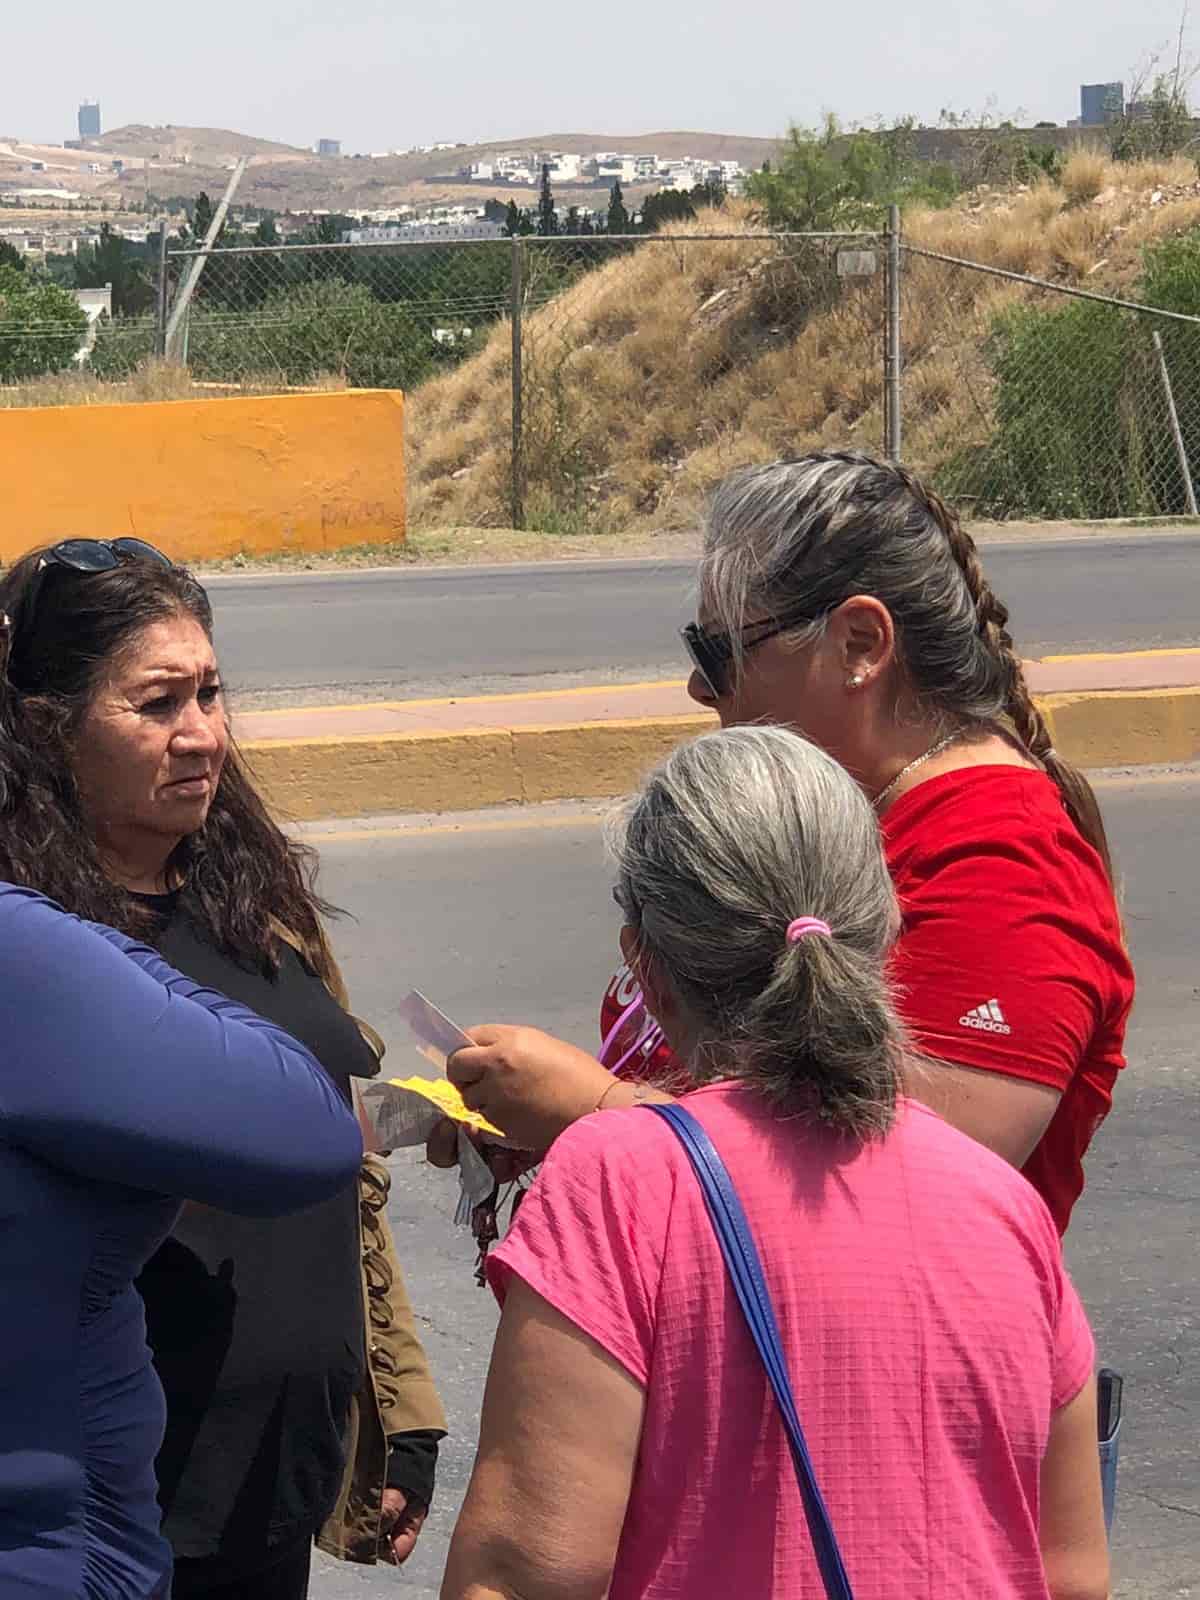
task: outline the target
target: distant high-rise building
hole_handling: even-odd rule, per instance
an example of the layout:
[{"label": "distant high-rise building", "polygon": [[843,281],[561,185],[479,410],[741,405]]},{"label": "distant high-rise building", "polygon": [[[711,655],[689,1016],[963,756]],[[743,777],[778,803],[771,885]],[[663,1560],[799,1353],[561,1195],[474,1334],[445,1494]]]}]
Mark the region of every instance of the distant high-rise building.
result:
[{"label": "distant high-rise building", "polygon": [[1103,84],[1082,85],[1080,90],[1081,120],[1082,126],[1100,126],[1118,120],[1123,116],[1125,108],[1123,82],[1101,83]]},{"label": "distant high-rise building", "polygon": [[95,101],[85,101],[79,105],[78,114],[78,130],[80,139],[97,138],[101,137],[101,112],[99,102]]},{"label": "distant high-rise building", "polygon": [[317,153],[319,157],[338,157],[341,153],[340,140],[330,139],[319,139],[317,145]]}]

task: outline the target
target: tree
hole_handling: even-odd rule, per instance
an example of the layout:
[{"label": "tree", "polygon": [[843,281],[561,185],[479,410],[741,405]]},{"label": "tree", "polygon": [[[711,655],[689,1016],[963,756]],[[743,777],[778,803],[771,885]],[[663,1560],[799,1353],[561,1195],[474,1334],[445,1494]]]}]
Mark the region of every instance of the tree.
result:
[{"label": "tree", "polygon": [[1120,115],[1106,125],[1111,154],[1117,161],[1130,162],[1150,158],[1169,158],[1181,152],[1193,139],[1194,127],[1187,94],[1191,73],[1181,78],[1181,68],[1170,74],[1156,74],[1148,91],[1136,81],[1129,101]]},{"label": "tree", "polygon": [[613,183],[607,215],[607,233],[618,235],[629,233],[630,228],[630,218],[624,203],[622,186],[619,179]]},{"label": "tree", "polygon": [[428,328],[420,325],[404,304],[377,301],[366,286],[334,277],[270,295],[261,303],[261,319],[249,339],[246,330],[221,313],[195,312],[191,320],[188,363],[197,378],[232,383],[249,376],[268,375],[285,384],[304,384],[334,373],[355,387],[410,388],[433,371],[438,350]]},{"label": "tree", "polygon": [[72,294],[53,282],[0,263],[0,380],[10,382],[70,367],[81,348],[88,328],[87,317]]},{"label": "tree", "polygon": [[1160,51],[1147,56],[1132,73],[1128,101],[1113,106],[1114,114],[1107,127],[1111,152],[1116,160],[1133,161],[1145,158],[1170,158],[1194,142],[1194,129],[1188,101],[1189,90],[1198,70],[1196,62],[1185,51],[1190,0],[1183,0],[1177,37],[1174,62],[1164,68]]},{"label": "tree", "polygon": [[[215,215],[215,209],[206,191],[201,191],[196,198],[191,217],[191,237],[190,242],[196,246],[203,245]],[[219,244],[224,231],[223,226],[214,243]]]},{"label": "tree", "polygon": [[521,231],[521,211],[514,198],[508,204],[505,214],[505,231],[509,237],[517,237]]},{"label": "tree", "polygon": [[9,267],[19,272],[24,271],[25,265],[24,256],[7,240],[0,240],[0,268]]},{"label": "tree", "polygon": [[111,284],[113,315],[118,316],[138,315],[150,309],[155,304],[156,292],[146,272],[144,259],[130,242],[115,232],[107,222],[101,224],[100,239],[93,245],[82,247],[74,257],[74,283],[77,288],[101,288]]},{"label": "tree", "polygon": [[277,246],[280,242],[280,237],[273,213],[265,213],[258,222],[254,232],[253,238],[255,245],[266,247]]},{"label": "tree", "polygon": [[921,161],[917,153],[913,119],[902,119],[889,126],[845,131],[832,115],[818,131],[793,125],[775,166],[749,176],[746,192],[770,227],[803,232],[878,227],[888,204],[914,202],[945,204],[954,195],[958,183],[950,169]]},{"label": "tree", "polygon": [[339,242],[340,232],[337,219],[331,215],[322,217],[319,221],[316,233],[316,242],[320,244],[335,244]]},{"label": "tree", "polygon": [[550,164],[543,164],[541,172],[541,182],[538,211],[537,232],[539,237],[551,237],[557,235],[559,229],[557,216],[550,179]]},{"label": "tree", "polygon": [[690,220],[696,215],[692,197],[685,192],[675,189],[666,189],[647,197],[642,206],[641,222],[644,232],[655,232],[668,222]]},{"label": "tree", "polygon": [[581,230],[580,208],[576,205],[571,205],[568,210],[563,227],[563,232],[570,236],[578,236]]}]

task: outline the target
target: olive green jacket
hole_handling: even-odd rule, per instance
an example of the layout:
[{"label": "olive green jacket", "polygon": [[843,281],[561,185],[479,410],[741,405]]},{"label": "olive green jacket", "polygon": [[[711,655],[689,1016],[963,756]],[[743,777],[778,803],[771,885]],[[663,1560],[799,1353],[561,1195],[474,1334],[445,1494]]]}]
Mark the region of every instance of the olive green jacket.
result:
[{"label": "olive green jacket", "polygon": [[347,1463],[337,1504],[317,1537],[318,1547],[340,1559],[370,1564],[378,1560],[382,1501],[390,1435],[415,1430],[446,1431],[446,1420],[416,1328],[386,1212],[390,1175],[382,1157],[366,1155],[360,1177],[360,1221],[364,1310],[367,1344],[367,1377],[351,1404],[347,1430]]},{"label": "olive green jacket", "polygon": [[[364,1157],[359,1180],[359,1223],[366,1358],[365,1378],[351,1404],[346,1433],[346,1465],[336,1505],[317,1536],[318,1547],[336,1558],[372,1565],[379,1559],[382,1499],[386,1478],[389,1436],[410,1431],[446,1432],[446,1418],[418,1335],[386,1211],[391,1177],[383,1157],[369,1153]],[[349,1013],[347,989],[327,944],[313,952],[277,922],[275,929],[315,967],[326,972],[326,983],[334,999]],[[382,1061],[386,1046],[374,1029],[354,1018],[377,1060]]]}]

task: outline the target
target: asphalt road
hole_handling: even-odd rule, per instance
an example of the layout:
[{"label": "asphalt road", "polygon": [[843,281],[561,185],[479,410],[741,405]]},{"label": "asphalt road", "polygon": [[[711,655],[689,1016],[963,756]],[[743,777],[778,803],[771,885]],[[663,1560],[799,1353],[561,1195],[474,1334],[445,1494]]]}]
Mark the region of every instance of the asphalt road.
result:
[{"label": "asphalt road", "polygon": [[[469,568],[385,569],[367,572],[211,579],[223,669],[235,706],[248,709],[278,705],[483,693],[584,682],[682,676],[685,668],[674,630],[692,614],[692,563],[639,560]],[[989,544],[984,557],[995,588],[1010,606],[1017,643],[1027,655],[1200,645],[1200,535]]]},{"label": "asphalt road", "polygon": [[[1140,995],[1130,1040],[1130,1067],[1114,1112],[1092,1147],[1087,1191],[1076,1212],[1068,1242],[1068,1257],[1093,1319],[1104,1360],[1127,1375],[1127,1409],[1115,1550],[1118,1600],[1169,1600],[1200,1594],[1200,1477],[1196,1459],[1200,1412],[1200,1298],[1196,1270],[1200,1201],[1200,1101],[1193,1081],[1199,1006],[1194,908],[1200,904],[1200,854],[1179,844],[1193,835],[1200,802],[1200,768],[1106,782],[1101,793],[1125,883],[1129,933],[1140,976]],[[595,813],[564,809],[375,828],[370,834],[326,836],[321,842],[326,892],[357,915],[337,933],[357,1009],[390,1036],[397,1073],[421,1070],[420,1059],[400,1042],[393,1004],[411,986],[421,987],[463,1025],[486,1020],[531,1021],[593,1047],[599,996],[614,961],[615,920]],[[405,1572],[350,1568],[319,1559],[313,1600],[381,1600],[390,1595],[435,1600],[450,1528],[470,1471],[479,1400],[495,1320],[490,1298],[473,1285],[469,1243],[451,1228],[452,1181],[403,1152],[394,1157],[393,1218],[416,1309],[454,1429],[443,1450],[438,1501],[417,1553]]]}]

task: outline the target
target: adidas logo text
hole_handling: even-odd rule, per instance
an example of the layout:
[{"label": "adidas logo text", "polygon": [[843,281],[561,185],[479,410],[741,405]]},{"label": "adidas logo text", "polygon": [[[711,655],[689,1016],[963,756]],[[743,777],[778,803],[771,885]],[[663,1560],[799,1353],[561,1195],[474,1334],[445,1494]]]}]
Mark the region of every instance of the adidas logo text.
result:
[{"label": "adidas logo text", "polygon": [[1005,1020],[997,998],[994,998],[970,1010],[960,1017],[958,1025],[975,1030],[1007,1035],[1013,1031]]}]

